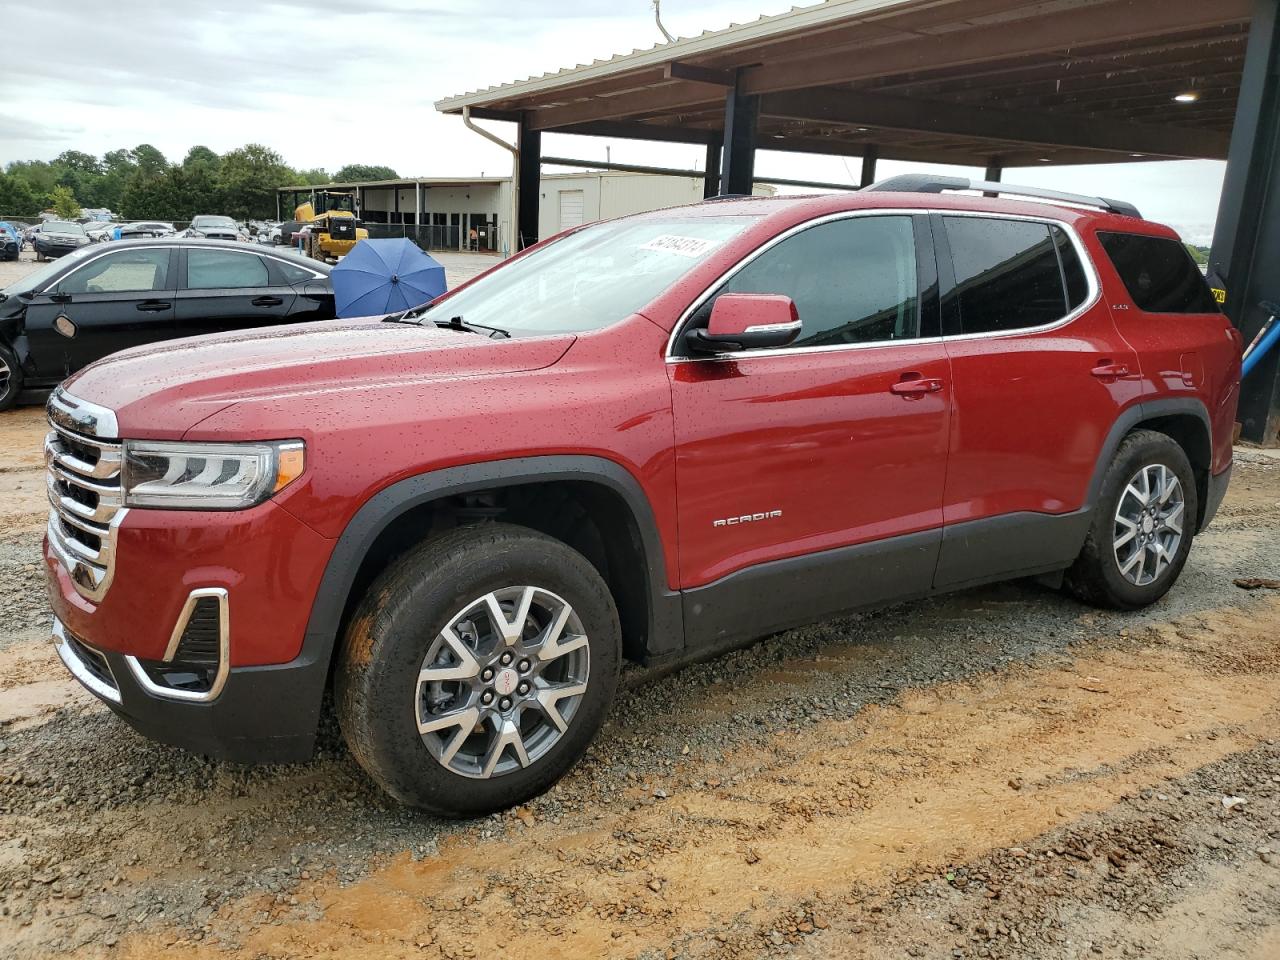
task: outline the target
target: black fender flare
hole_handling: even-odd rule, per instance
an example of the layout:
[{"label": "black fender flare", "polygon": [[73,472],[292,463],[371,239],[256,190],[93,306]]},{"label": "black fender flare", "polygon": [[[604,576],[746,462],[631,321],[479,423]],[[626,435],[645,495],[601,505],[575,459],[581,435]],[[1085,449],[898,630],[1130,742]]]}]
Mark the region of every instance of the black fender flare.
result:
[{"label": "black fender flare", "polygon": [[[1209,414],[1202,401],[1188,397],[1174,397],[1140,401],[1124,410],[1113,424],[1102,446],[1087,492],[1085,506],[1091,510],[1096,504],[1106,471],[1110,465],[1120,444],[1128,433],[1144,422],[1162,417],[1191,415],[1199,419],[1204,427],[1212,448],[1213,432]],[[1199,504],[1202,511],[1205,504]]]},{"label": "black fender flare", "polygon": [[574,480],[599,484],[621,497],[632,513],[644,549],[646,586],[649,602],[649,628],[646,635],[651,649],[654,637],[674,638],[683,647],[683,624],[678,593],[666,589],[665,552],[650,502],[639,482],[628,470],[607,458],[585,455],[551,455],[482,462],[427,472],[398,481],[375,494],[362,505],[340,535],[328,561],[313,603],[300,655],[292,664],[308,673],[306,688],[297,692],[309,698],[313,693],[317,706],[324,689],[347,602],[360,566],[379,535],[400,517],[416,507],[442,497],[532,482]]}]

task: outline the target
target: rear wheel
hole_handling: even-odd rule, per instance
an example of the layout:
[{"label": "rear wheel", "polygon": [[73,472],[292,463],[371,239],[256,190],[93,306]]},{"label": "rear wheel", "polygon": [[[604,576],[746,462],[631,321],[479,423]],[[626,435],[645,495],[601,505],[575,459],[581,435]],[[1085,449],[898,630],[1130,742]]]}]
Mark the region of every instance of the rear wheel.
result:
[{"label": "rear wheel", "polygon": [[358,762],[382,788],[402,802],[448,816],[476,816],[519,803],[547,790],[577,762],[603,722],[616,687],[621,645],[617,613],[606,585],[588,560],[559,541],[527,529],[501,523],[456,529],[411,551],[372,585],[356,612],[346,636],[336,680],[338,714],[344,736]]},{"label": "rear wheel", "polygon": [[23,384],[23,373],[14,353],[8,346],[0,344],[0,411],[7,410],[15,405]]},{"label": "rear wheel", "polygon": [[1094,518],[1082,552],[1067,575],[1067,585],[1079,598],[1096,605],[1120,609],[1138,609],[1154,602],[1167,593],[1180,574],[1189,553],[1198,514],[1197,490],[1191,465],[1183,449],[1167,435],[1149,430],[1136,430],[1123,440],[1104,478]]}]

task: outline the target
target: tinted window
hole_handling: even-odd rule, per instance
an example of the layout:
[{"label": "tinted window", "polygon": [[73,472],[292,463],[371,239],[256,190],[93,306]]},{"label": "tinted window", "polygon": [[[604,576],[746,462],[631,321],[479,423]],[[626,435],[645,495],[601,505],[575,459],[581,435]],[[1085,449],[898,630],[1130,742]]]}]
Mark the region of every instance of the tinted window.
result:
[{"label": "tinted window", "polygon": [[945,225],[954,267],[963,333],[1000,332],[1050,324],[1065,316],[1068,311],[1063,277],[1055,244],[1047,225],[1042,223],[972,217],[946,217]]},{"label": "tinted window", "polygon": [[[918,292],[913,225],[909,216],[873,216],[843,219],[811,227],[774,245],[729,279],[717,293],[761,293],[787,295],[795,302],[802,324],[802,333],[791,346],[812,346],[907,339],[918,336]],[[700,307],[695,324],[705,323],[715,298]]]},{"label": "tinted window", "polygon": [[1182,243],[1171,239],[1131,234],[1099,232],[1098,237],[1135,304],[1143,311],[1161,313],[1218,313],[1219,309],[1203,275]]},{"label": "tinted window", "polygon": [[187,286],[191,289],[247,288],[268,286],[268,271],[263,261],[255,255],[219,250],[189,249],[187,257]]},{"label": "tinted window", "polygon": [[275,260],[276,263],[281,273],[287,282],[291,283],[295,283],[308,280],[314,278],[314,273],[303,267],[280,260]]},{"label": "tinted window", "polygon": [[122,251],[105,255],[76,270],[57,283],[58,291],[64,293],[91,293],[146,292],[168,289],[167,278],[169,252],[166,248]]}]

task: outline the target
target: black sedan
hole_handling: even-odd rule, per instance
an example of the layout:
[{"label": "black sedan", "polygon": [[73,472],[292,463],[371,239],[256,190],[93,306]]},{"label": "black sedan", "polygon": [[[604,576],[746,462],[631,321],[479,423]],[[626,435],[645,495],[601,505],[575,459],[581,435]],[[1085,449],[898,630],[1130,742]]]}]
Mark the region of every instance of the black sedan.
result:
[{"label": "black sedan", "polygon": [[88,245],[0,290],[0,411],[14,405],[22,391],[50,388],[84,366],[120,349],[178,337],[334,318],[334,301],[328,265],[281,251],[263,249],[232,241],[155,239]]},{"label": "black sedan", "polygon": [[76,222],[54,220],[43,223],[38,232],[34,234],[33,243],[37,260],[61,257],[83,247],[91,242],[83,226]]}]

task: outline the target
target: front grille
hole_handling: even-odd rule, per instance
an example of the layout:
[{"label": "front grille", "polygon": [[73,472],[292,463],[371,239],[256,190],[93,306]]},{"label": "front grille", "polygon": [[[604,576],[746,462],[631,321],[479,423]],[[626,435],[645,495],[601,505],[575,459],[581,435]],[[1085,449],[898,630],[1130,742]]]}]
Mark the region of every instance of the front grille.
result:
[{"label": "front grille", "polygon": [[124,514],[121,484],[122,447],[118,441],[97,436],[95,432],[105,425],[106,417],[92,415],[106,413],[75,400],[59,390],[49,398],[49,419],[52,429],[45,442],[47,492],[51,507],[48,526],[49,541],[79,593],[91,600],[100,601],[110,584],[114,566],[114,528]]}]

